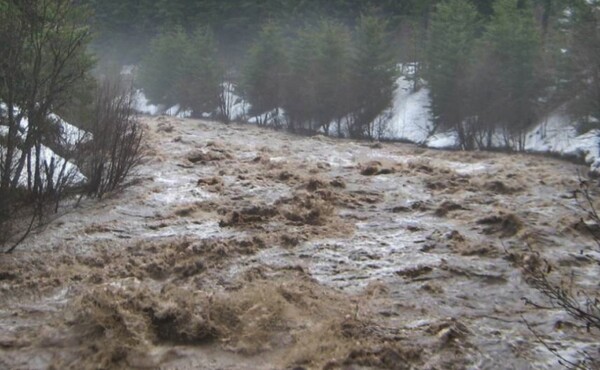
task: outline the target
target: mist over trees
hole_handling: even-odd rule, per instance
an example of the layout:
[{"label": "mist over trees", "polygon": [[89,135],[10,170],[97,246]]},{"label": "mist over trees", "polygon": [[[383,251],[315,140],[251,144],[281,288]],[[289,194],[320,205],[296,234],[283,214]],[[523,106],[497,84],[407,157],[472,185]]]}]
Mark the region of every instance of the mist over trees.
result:
[{"label": "mist over trees", "polygon": [[[598,0],[499,0],[357,1],[343,0],[300,2],[290,0],[252,1],[244,0],[220,1],[212,0],[138,1],[134,2],[82,0],[72,4],[91,27],[87,42],[98,57],[98,71],[102,72],[107,65],[127,63],[138,65],[135,82],[152,102],[168,108],[175,105],[197,117],[207,114],[229,121],[231,102],[240,96],[251,105],[246,114],[259,124],[267,124],[295,131],[372,139],[382,137],[394,94],[396,79],[401,72],[416,90],[426,86],[430,92],[432,118],[437,132],[454,131],[463,149],[485,148],[501,145],[515,150],[523,149],[525,133],[543,117],[558,107],[566,106],[583,131],[596,127],[600,118]],[[11,27],[9,2],[3,1],[4,28]],[[74,101],[85,95],[81,88]]]},{"label": "mist over trees", "polygon": [[323,19],[314,24],[306,25],[295,32],[287,43],[282,40],[283,30],[275,24],[267,24],[253,46],[242,74],[245,98],[253,105],[249,115],[260,116],[259,123],[268,118],[269,114],[279,117],[279,107],[287,114],[289,130],[308,133],[324,132],[343,136],[345,132],[355,137],[374,137],[372,123],[381,112],[390,106],[396,73],[396,66],[387,46],[388,35],[385,23],[373,16],[362,16],[353,32],[342,23],[329,19]]},{"label": "mist over trees", "polygon": [[127,2],[85,0],[95,10],[94,23],[98,36],[93,47],[107,58],[141,65],[138,82],[152,102],[191,110],[193,114],[212,113],[228,121],[230,117],[217,111],[223,104],[223,92],[230,87],[252,105],[247,114],[259,124],[268,124],[296,131],[376,139],[385,132],[386,113],[391,106],[398,72],[411,82],[415,90],[425,86],[430,90],[432,118],[437,132],[449,130],[454,131],[463,149],[486,148],[500,145],[517,150],[523,149],[525,133],[544,116],[560,106],[566,106],[583,131],[597,126],[599,112],[598,53],[598,2],[582,0],[503,0],[353,1],[345,0],[302,2],[287,0],[257,2],[240,0],[226,1],[151,1]]},{"label": "mist over trees", "polygon": [[440,128],[453,129],[457,132],[459,139],[465,148],[474,148],[474,143],[468,141],[466,136],[471,136],[469,132],[472,128],[465,120],[470,114],[470,103],[468,98],[469,82],[469,76],[475,62],[475,42],[480,29],[480,17],[474,5],[466,0],[456,0],[440,4],[432,17],[427,46],[427,67],[425,75],[431,89],[432,113],[435,122]]},{"label": "mist over trees", "polygon": [[222,55],[228,56],[227,64],[242,65],[238,62],[231,57],[243,58],[248,47],[260,32],[264,23],[270,21],[276,21],[294,27],[302,27],[305,22],[326,16],[352,26],[362,14],[374,9],[389,19],[393,27],[399,26],[402,20],[410,16],[420,17],[426,14],[437,0],[361,0],[300,1],[294,0],[269,0],[263,1],[241,0],[145,0],[133,1],[105,0],[81,0],[83,4],[90,5],[94,12],[94,27],[99,34],[94,46],[104,54],[109,54],[123,63],[136,63],[144,53],[149,41],[166,29],[171,29],[175,26],[181,26],[187,31],[194,31],[198,25],[207,26],[213,30],[219,43],[224,46],[221,50]]},{"label": "mist over trees", "polygon": [[[288,76],[289,70],[288,52],[286,47],[282,29],[274,23],[271,22],[264,25],[259,35],[258,39],[250,49],[246,64],[243,68],[241,88],[248,100],[253,102],[249,114],[254,116],[259,115],[265,112],[275,111],[284,105],[284,79]],[[259,120],[258,124],[263,124],[262,120]]]},{"label": "mist over trees", "polygon": [[559,19],[563,25],[566,39],[565,46],[562,50],[566,60],[568,74],[561,74],[561,78],[565,79],[568,85],[567,94],[576,97],[571,105],[572,111],[581,121],[584,125],[597,124],[600,118],[600,5],[598,1],[585,2],[577,0],[569,10],[569,16]]},{"label": "mist over trees", "polygon": [[198,115],[204,112],[211,112],[219,108],[220,88],[223,78],[223,69],[217,60],[215,44],[212,31],[205,27],[201,27],[189,34],[179,27],[166,31],[153,40],[148,51],[140,63],[139,82],[144,88],[146,95],[152,103],[170,106],[178,104],[182,110],[191,110],[194,114]]},{"label": "mist over trees", "polygon": [[432,110],[436,123],[442,128],[454,128],[462,148],[491,147],[492,135],[500,131],[507,147],[523,149],[525,131],[536,121],[537,98],[541,98],[540,70],[536,70],[536,66],[541,66],[541,47],[539,31],[536,27],[531,3],[514,0],[498,0],[494,3],[493,12],[488,21],[483,22],[475,7],[466,0],[450,0],[439,5],[432,18],[428,43],[427,66],[426,78],[431,88]]}]

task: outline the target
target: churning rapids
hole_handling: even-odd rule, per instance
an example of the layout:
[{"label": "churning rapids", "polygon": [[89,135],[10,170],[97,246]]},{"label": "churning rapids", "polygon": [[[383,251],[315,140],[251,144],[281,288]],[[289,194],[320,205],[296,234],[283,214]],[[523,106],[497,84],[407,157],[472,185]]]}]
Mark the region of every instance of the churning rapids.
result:
[{"label": "churning rapids", "polygon": [[549,259],[565,273],[575,270],[574,283],[583,287],[596,285],[599,269],[593,258],[597,247],[578,222],[585,214],[572,196],[584,167],[540,156],[434,151],[403,144],[385,144],[302,137],[246,126],[162,117],[143,119],[148,128],[147,160],[137,169],[135,180],[123,191],[100,201],[85,201],[34,233],[14,254],[0,256],[0,368],[22,369],[68,368],[289,369],[347,369],[556,368],[559,362],[535,337],[523,320],[566,357],[600,342],[556,308],[538,309],[525,304],[524,298],[547,304],[543,297],[527,284],[514,256]]}]

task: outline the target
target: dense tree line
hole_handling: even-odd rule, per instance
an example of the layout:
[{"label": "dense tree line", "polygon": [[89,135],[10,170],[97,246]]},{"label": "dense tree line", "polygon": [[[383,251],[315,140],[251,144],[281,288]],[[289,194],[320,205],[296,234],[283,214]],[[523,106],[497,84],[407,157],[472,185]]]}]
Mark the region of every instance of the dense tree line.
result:
[{"label": "dense tree line", "polygon": [[[343,134],[355,137],[375,137],[382,134],[385,111],[391,104],[397,65],[411,66],[406,76],[416,89],[426,85],[431,93],[431,112],[437,130],[452,130],[457,134],[461,147],[468,149],[502,145],[515,149],[523,149],[525,132],[545,114],[565,103],[584,129],[595,127],[599,117],[598,48],[598,2],[582,0],[518,0],[472,1],[468,0],[424,1],[321,1],[303,2],[281,0],[277,1],[186,2],[176,1],[167,6],[155,1],[152,22],[126,22],[125,27],[147,27],[145,37],[156,33],[142,59],[140,82],[154,102],[170,105],[177,103],[197,113],[212,112],[219,104],[219,93],[225,80],[236,85],[238,90],[252,106],[249,114],[259,123],[286,124],[291,130]],[[121,13],[108,2],[94,3],[101,25],[109,9],[119,14],[111,22],[136,9],[129,3]],[[202,24],[203,36],[198,39],[197,24]],[[222,59],[231,52],[240,53],[234,58]],[[152,6],[141,1],[136,6],[145,8]]]},{"label": "dense tree line", "polygon": [[494,11],[488,22],[483,22],[475,7],[466,0],[452,0],[439,5],[432,18],[432,24],[429,36],[427,60],[428,66],[425,76],[431,87],[432,111],[436,123],[442,128],[451,128],[456,132],[463,147],[468,149],[492,145],[492,136],[499,128],[506,137],[506,146],[513,147],[513,140],[522,145],[522,135],[535,120],[536,99],[541,92],[535,66],[541,62],[540,54],[541,50],[540,37],[534,21],[533,10],[527,3],[516,0],[497,0],[494,4]]},{"label": "dense tree line", "polygon": [[365,12],[375,11],[389,19],[393,27],[399,26],[406,17],[425,17],[437,0],[316,0],[307,1],[287,0],[266,0],[262,1],[248,0],[143,0],[131,1],[109,0],[81,0],[81,3],[90,5],[94,12],[94,25],[97,32],[96,47],[104,53],[109,53],[123,63],[136,63],[143,55],[151,40],[163,31],[179,25],[189,32],[193,32],[199,24],[212,29],[221,47],[222,55],[228,56],[229,61],[242,57],[251,43],[261,30],[264,22],[275,21],[297,27],[301,26],[307,21],[325,16],[338,20],[350,26]]},{"label": "dense tree line", "polygon": [[538,2],[515,0],[496,0],[493,4],[493,13],[485,19],[470,1],[462,0],[450,0],[438,5],[432,19],[428,37],[425,77],[431,87],[432,111],[436,123],[440,129],[451,129],[455,131],[463,148],[488,147],[501,143],[508,148],[523,149],[526,131],[544,115],[561,105],[566,104],[579,122],[598,122],[598,55],[599,36],[598,21],[600,12],[598,3],[583,0]]},{"label": "dense tree line", "polygon": [[[376,119],[391,105],[397,68],[394,56],[389,47],[390,37],[386,21],[373,15],[363,15],[357,20],[354,31],[340,21],[322,18],[297,28],[283,27],[274,22],[266,23],[251,46],[237,79],[238,91],[252,105],[248,115],[255,118],[257,123],[284,126],[293,131],[309,133],[321,132],[370,138],[379,137],[382,133]],[[220,101],[225,83],[224,67],[219,62],[211,33],[205,29],[191,33],[179,28],[163,32],[152,41],[150,49],[140,64],[139,82],[152,102],[167,107],[179,104],[181,110],[192,110],[192,115],[211,113],[223,116]]]},{"label": "dense tree line", "polygon": [[373,122],[391,103],[396,72],[396,65],[388,47],[388,35],[385,22],[373,16],[361,16],[353,32],[342,23],[329,19],[323,19],[315,24],[306,25],[292,33],[288,41],[284,41],[283,29],[271,23],[264,28],[252,48],[244,69],[242,91],[252,106],[251,115],[268,119],[269,112],[274,113],[274,117],[279,117],[278,108],[285,110],[288,128],[294,131],[334,133],[338,135],[349,134],[354,137],[376,137]]}]

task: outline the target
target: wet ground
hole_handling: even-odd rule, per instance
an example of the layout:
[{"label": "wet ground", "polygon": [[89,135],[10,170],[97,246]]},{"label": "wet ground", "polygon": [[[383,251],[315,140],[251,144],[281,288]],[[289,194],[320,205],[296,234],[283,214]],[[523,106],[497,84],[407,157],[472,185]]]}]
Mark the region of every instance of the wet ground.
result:
[{"label": "wet ground", "polygon": [[144,119],[148,126],[147,161],[137,170],[136,179],[124,190],[103,200],[86,200],[32,235],[14,255],[0,256],[0,368],[23,369],[70,368],[259,369],[370,369],[557,368],[558,360],[539,343],[524,321],[568,359],[578,350],[598,346],[598,333],[588,333],[558,309],[526,306],[522,297],[544,303],[543,297],[526,283],[522,269],[513,257],[549,259],[562,274],[574,270],[573,285],[597,290],[598,265],[594,261],[597,246],[579,224],[583,212],[572,195],[583,167],[540,156],[433,151],[404,144],[385,144],[302,137],[251,127],[160,117]]}]

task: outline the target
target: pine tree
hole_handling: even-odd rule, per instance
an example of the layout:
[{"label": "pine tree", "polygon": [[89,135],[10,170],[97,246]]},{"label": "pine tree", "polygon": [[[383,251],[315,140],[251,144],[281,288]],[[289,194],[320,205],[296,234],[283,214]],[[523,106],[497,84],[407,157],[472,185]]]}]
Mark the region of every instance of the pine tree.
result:
[{"label": "pine tree", "polygon": [[492,98],[494,107],[488,117],[496,127],[504,128],[506,145],[518,149],[523,149],[525,131],[536,119],[537,100],[541,92],[540,78],[537,67],[540,61],[540,53],[541,41],[532,10],[530,1],[512,0],[498,0],[494,5],[494,13],[486,29],[484,46],[490,67],[489,74],[494,77],[492,82],[487,88],[491,90],[487,92]]},{"label": "pine tree", "polygon": [[315,83],[315,57],[317,53],[316,33],[312,27],[305,27],[298,31],[295,38],[292,43],[290,54],[290,70],[285,82],[284,108],[288,116],[288,121],[289,129],[293,131],[301,131],[314,132],[316,129],[314,121],[316,106]]},{"label": "pine tree", "polygon": [[465,126],[465,120],[468,115],[467,100],[468,92],[467,79],[479,26],[479,19],[477,11],[471,3],[465,0],[451,0],[438,5],[432,18],[427,50],[428,66],[426,70],[426,78],[430,87],[432,104],[431,109],[436,125],[442,128],[453,129],[457,132],[461,146],[470,149],[474,144],[470,129]]},{"label": "pine tree", "polygon": [[352,66],[353,94],[352,100],[354,105],[352,122],[349,128],[351,136],[373,138],[374,120],[386,109],[391,106],[397,73],[393,56],[388,43],[387,23],[380,18],[370,15],[362,15],[359,20],[356,30],[355,53]]},{"label": "pine tree", "polygon": [[182,108],[192,110],[193,116],[198,116],[202,113],[214,113],[219,106],[224,72],[219,62],[217,55],[217,50],[212,31],[206,27],[199,27],[188,40],[184,54],[182,56],[176,87],[177,91],[178,101]]},{"label": "pine tree", "polygon": [[212,33],[208,28],[200,27],[190,38],[181,27],[160,35],[154,40],[148,53],[143,59],[140,67],[139,82],[149,100],[155,104],[162,104],[168,107],[178,104],[182,110],[192,110],[192,115],[197,116],[204,112],[213,113],[218,107],[223,72],[218,60],[216,48]]},{"label": "pine tree", "polygon": [[349,113],[350,107],[349,100],[351,87],[350,82],[351,52],[351,34],[342,24],[329,20],[321,20],[316,36],[316,53],[314,62],[315,100],[314,118],[318,129],[323,129],[325,133],[329,133],[330,124],[335,121],[340,135],[341,120]]},{"label": "pine tree", "polygon": [[150,102],[154,104],[163,104],[169,107],[178,103],[179,97],[177,87],[177,83],[183,74],[182,67],[182,58],[187,54],[188,38],[182,28],[177,28],[174,30],[163,33],[152,41],[149,51],[142,60],[139,73],[139,83]]},{"label": "pine tree", "polygon": [[244,70],[243,77],[243,88],[246,99],[251,103],[251,110],[250,114],[254,116],[260,116],[267,112],[273,111],[283,106],[283,100],[284,78],[288,68],[288,64],[284,39],[280,27],[274,23],[267,23],[263,28],[256,42],[251,48]]},{"label": "pine tree", "polygon": [[290,61],[290,72],[285,81],[285,103],[284,107],[289,117],[291,130],[299,129],[305,130],[312,133],[322,131],[328,134],[331,122],[338,122],[338,127],[343,117],[347,115],[351,106],[350,99],[351,84],[351,35],[347,28],[341,24],[328,19],[323,19],[313,26],[307,25],[299,31],[292,45]]},{"label": "pine tree", "polygon": [[600,127],[600,1],[596,0],[591,1],[581,0],[572,1],[570,9],[570,15],[567,19],[566,32],[569,43],[565,51],[567,71],[566,75],[568,83],[567,91],[570,98],[569,104],[571,112],[580,123],[581,128]]}]

